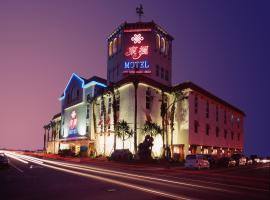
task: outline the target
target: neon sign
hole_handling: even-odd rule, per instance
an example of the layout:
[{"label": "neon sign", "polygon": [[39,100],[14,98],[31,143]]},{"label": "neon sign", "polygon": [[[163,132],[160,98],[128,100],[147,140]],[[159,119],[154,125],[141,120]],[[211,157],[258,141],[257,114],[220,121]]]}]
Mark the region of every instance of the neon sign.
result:
[{"label": "neon sign", "polygon": [[123,73],[134,73],[138,74],[145,73],[151,73],[150,69],[149,71],[150,66],[147,60],[138,60],[144,55],[148,55],[149,53],[149,46],[144,44],[143,45],[144,38],[141,33],[137,33],[139,34],[133,34],[133,35],[130,39],[130,41],[134,44],[130,46],[126,49],[125,56],[130,58],[132,60],[128,60],[124,62],[124,69]]},{"label": "neon sign", "polygon": [[148,55],[149,50],[148,52],[148,50],[149,46],[139,46],[141,47],[136,46],[132,46],[130,47],[129,47],[125,54],[125,56],[129,57],[127,56],[129,56],[133,59],[135,60],[139,59],[142,55]]}]

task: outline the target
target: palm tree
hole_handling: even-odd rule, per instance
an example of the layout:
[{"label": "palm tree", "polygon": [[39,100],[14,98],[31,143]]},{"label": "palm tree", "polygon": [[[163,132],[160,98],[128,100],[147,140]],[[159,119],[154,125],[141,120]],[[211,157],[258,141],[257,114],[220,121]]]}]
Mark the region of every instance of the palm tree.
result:
[{"label": "palm tree", "polygon": [[43,149],[45,152],[46,148],[46,137],[47,129],[47,125],[45,125],[43,126],[44,130],[44,144]]},{"label": "palm tree", "polygon": [[102,111],[101,115],[103,115],[103,122],[104,138],[104,157],[106,153],[106,134],[107,130],[106,121],[106,109],[104,95],[102,95],[101,98],[101,111]]},{"label": "palm tree", "polygon": [[162,134],[162,130],[160,126],[158,124],[148,121],[146,121],[143,128],[143,132],[146,134],[148,134],[152,137],[153,137],[160,134],[160,135]]},{"label": "palm tree", "polygon": [[173,101],[171,105],[170,120],[171,124],[170,122],[171,139],[171,145],[173,145],[173,138],[174,124],[175,116],[176,102],[180,101],[184,98],[182,92],[180,91],[175,91],[177,92],[173,92]]},{"label": "palm tree", "polygon": [[134,102],[135,100],[134,104],[135,108],[134,109],[134,153],[137,154],[137,95],[138,85],[138,81],[136,78],[133,82],[134,88],[134,99],[135,97]]},{"label": "palm tree", "polygon": [[55,152],[55,144],[56,134],[56,130],[55,129],[56,125],[55,121],[50,121],[50,124],[52,136],[54,143],[54,154]]},{"label": "palm tree", "polygon": [[[116,95],[114,89],[114,85],[112,85],[112,92],[113,100],[112,104],[113,116],[114,132],[116,132],[116,127],[118,118],[117,120],[117,108]],[[114,134],[114,143],[113,147],[115,151],[116,148],[116,134]]]},{"label": "palm tree", "polygon": [[123,120],[119,122],[117,122],[117,124],[115,128],[115,133],[116,137],[121,138],[123,143],[123,150],[124,148],[124,141],[129,138],[133,135],[132,131],[130,131],[130,128],[127,122]]},{"label": "palm tree", "polygon": [[[166,148],[165,147],[165,137],[164,139],[165,135],[165,119],[167,112],[167,103],[165,101],[165,96],[164,91],[162,91],[161,98],[160,114],[162,118],[162,134],[163,150],[163,154],[165,153]],[[167,143],[167,137],[166,138],[166,145]],[[167,132],[166,135],[167,136]],[[165,156],[165,155],[162,155],[164,156]],[[167,145],[166,146],[167,148]]]}]

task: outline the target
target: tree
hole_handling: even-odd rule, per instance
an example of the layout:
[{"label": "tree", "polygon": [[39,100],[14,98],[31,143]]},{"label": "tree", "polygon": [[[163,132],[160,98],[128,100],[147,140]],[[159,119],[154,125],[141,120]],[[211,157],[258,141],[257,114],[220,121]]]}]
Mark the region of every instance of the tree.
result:
[{"label": "tree", "polygon": [[182,92],[180,91],[175,91],[177,92],[173,92],[173,101],[171,105],[171,110],[170,114],[169,118],[170,116],[170,120],[171,124],[170,122],[171,139],[171,145],[173,145],[173,137],[174,125],[175,115],[176,103],[179,101],[183,100],[185,98]]},{"label": "tree", "polygon": [[45,125],[43,126],[44,130],[44,143],[43,150],[46,151],[46,137],[47,129],[47,125]]},{"label": "tree", "polygon": [[147,135],[147,134],[151,136],[152,137],[153,137],[160,134],[161,135],[162,135],[162,131],[161,127],[157,124],[149,121],[146,121],[143,128],[143,132]]},{"label": "tree", "polygon": [[133,135],[132,131],[131,131],[129,126],[127,122],[123,120],[119,122],[117,122],[115,129],[115,133],[116,137],[121,138],[123,143],[123,150],[124,148],[124,141],[129,138]]},{"label": "tree", "polygon": [[[166,136],[167,136],[167,133],[166,133],[165,132],[165,119],[167,112],[167,103],[165,101],[165,95],[163,91],[162,90],[161,99],[160,113],[162,120],[162,134],[163,150],[163,154],[165,153],[165,149],[166,151],[165,144],[165,134],[166,134]],[[166,141],[166,143],[167,144],[167,141],[167,140]],[[167,139],[168,138],[166,137],[166,138]],[[168,146],[166,145],[166,146],[167,147]],[[162,155],[164,156],[165,156],[165,155]]]},{"label": "tree", "polygon": [[134,105],[134,151],[136,155],[137,151],[137,95],[138,85],[138,81],[136,78],[133,82],[134,88],[134,99],[135,97],[134,102],[135,100]]}]

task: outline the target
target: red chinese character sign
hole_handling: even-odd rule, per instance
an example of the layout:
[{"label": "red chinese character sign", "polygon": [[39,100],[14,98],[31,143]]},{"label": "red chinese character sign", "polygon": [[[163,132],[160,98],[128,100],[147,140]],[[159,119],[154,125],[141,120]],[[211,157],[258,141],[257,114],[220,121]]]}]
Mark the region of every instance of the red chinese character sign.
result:
[{"label": "red chinese character sign", "polygon": [[133,33],[129,39],[129,43],[131,43],[131,45],[130,45],[126,48],[125,55],[127,59],[124,63],[124,69],[125,69],[123,73],[136,73],[140,74],[145,73],[152,73],[149,69],[150,66],[148,62],[147,57],[149,54],[149,45],[145,44],[145,40],[144,36],[140,33]]}]

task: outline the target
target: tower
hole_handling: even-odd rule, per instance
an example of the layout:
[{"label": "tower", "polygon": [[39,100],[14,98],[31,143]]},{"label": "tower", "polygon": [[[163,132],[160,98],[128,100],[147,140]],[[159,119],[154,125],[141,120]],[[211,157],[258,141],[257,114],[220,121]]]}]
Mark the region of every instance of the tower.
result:
[{"label": "tower", "polygon": [[[173,37],[171,36],[163,29],[158,25],[152,21],[150,22],[139,22],[133,23],[128,23],[126,22],[122,24],[114,31],[109,36],[107,40],[108,49],[107,64],[107,79],[109,84],[117,82],[130,75],[138,74],[139,75],[146,76],[165,85],[169,86],[171,85],[172,63],[172,43]],[[139,7],[136,12],[140,12],[139,17],[141,17],[142,12]]]}]

